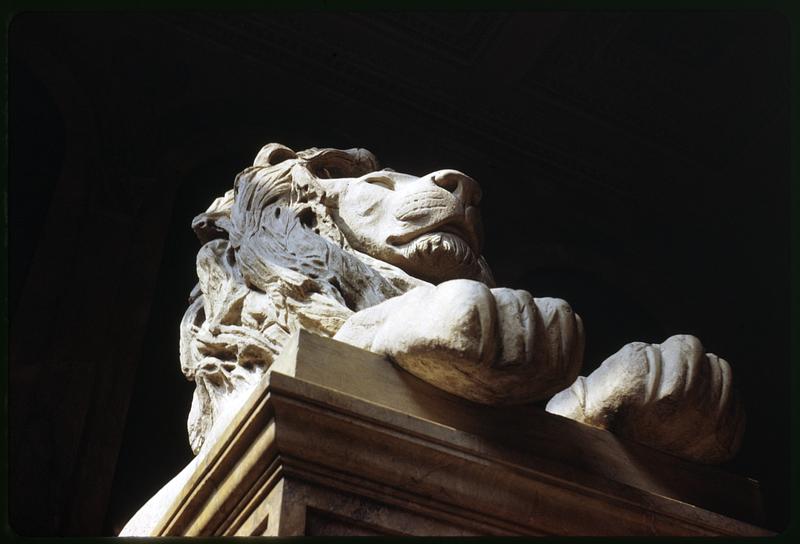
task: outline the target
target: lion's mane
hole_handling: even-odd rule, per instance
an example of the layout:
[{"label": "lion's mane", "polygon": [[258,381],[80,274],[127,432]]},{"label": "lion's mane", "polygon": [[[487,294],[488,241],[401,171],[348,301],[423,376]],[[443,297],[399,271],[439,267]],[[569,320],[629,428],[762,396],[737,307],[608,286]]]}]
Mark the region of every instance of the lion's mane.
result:
[{"label": "lion's mane", "polygon": [[[190,295],[190,305],[180,324],[180,365],[187,378],[197,383],[188,421],[189,438],[193,451],[197,454],[225,405],[258,381],[292,335],[299,327],[324,336],[333,336],[352,313],[375,305],[425,283],[394,266],[352,249],[332,218],[325,192],[317,177],[320,171],[331,177],[357,177],[378,170],[378,160],[367,150],[310,149],[297,152],[279,144],[266,144],[258,154],[253,165],[237,175],[233,189],[214,201],[208,210],[194,219],[192,226],[203,245],[197,256],[198,283]],[[481,257],[481,265],[489,279],[491,275]]]}]

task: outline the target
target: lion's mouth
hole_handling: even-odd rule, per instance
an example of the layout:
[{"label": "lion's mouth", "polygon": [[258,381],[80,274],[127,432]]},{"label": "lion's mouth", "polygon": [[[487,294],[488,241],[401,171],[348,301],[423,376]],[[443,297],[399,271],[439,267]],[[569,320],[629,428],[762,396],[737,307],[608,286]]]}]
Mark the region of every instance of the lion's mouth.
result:
[{"label": "lion's mouth", "polygon": [[436,233],[443,233],[450,234],[459,238],[468,244],[470,248],[476,256],[480,256],[480,241],[475,229],[468,225],[463,218],[456,216],[440,221],[422,228],[416,229],[410,232],[399,235],[392,235],[387,238],[387,242],[392,245],[397,246],[405,245],[423,236]]}]

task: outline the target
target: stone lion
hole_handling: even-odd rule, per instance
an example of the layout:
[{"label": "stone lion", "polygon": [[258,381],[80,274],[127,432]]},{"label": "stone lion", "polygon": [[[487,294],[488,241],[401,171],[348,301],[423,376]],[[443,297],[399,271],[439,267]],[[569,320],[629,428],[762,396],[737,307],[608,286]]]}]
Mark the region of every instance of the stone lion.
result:
[{"label": "stone lion", "polygon": [[579,377],[584,347],[583,322],[563,299],[535,298],[525,291],[496,287],[489,268],[481,255],[483,240],[479,208],[481,189],[473,179],[455,170],[442,170],[420,177],[380,168],[377,159],[365,149],[313,149],[297,152],[278,144],[268,144],[258,153],[253,166],[238,174],[233,187],[192,223],[203,246],[196,259],[199,281],[181,325],[181,364],[185,375],[197,383],[188,425],[193,451],[198,452],[226,400],[258,381],[298,327],[385,355],[412,374],[452,394],[484,404],[519,404],[551,398],[548,410],[625,436],[694,461],[721,462],[732,455],[740,441],[744,418],[733,391],[727,361],[705,352],[697,338],[676,335],[660,345],[630,343],[587,378]]},{"label": "stone lion", "polygon": [[203,245],[197,256],[198,283],[180,327],[181,370],[197,384],[188,423],[191,447],[198,454],[229,405],[259,382],[293,333],[300,328],[382,354],[412,374],[445,391],[480,404],[519,404],[548,399],[547,410],[618,434],[693,461],[716,463],[729,459],[739,447],[745,416],[732,386],[728,362],[705,351],[697,339],[687,335],[674,336],[659,345],[633,343],[622,348],[587,377],[577,377],[583,362],[583,322],[563,299],[537,298],[525,291],[496,287],[490,269],[481,255],[483,241],[479,206],[482,191],[473,179],[455,170],[442,170],[420,177],[380,168],[377,159],[365,149],[312,149],[296,152],[278,143],[263,146],[251,167],[238,174],[232,189],[193,220],[193,228]]}]

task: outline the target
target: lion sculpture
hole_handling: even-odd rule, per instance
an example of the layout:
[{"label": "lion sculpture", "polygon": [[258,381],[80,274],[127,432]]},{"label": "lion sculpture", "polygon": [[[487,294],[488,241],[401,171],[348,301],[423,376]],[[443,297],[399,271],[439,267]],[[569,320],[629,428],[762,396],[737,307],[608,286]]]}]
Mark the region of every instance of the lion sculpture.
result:
[{"label": "lion sculpture", "polygon": [[[587,377],[579,377],[584,349],[583,322],[563,299],[535,298],[526,291],[496,287],[490,269],[481,255],[483,241],[479,206],[482,190],[473,179],[455,170],[442,170],[419,177],[380,168],[377,159],[365,149],[312,149],[296,152],[278,143],[263,146],[251,167],[238,174],[232,188],[191,224],[203,245],[197,256],[198,283],[180,327],[180,354],[183,373],[197,384],[187,425],[192,449],[197,454],[224,425],[224,413],[260,380],[294,332],[300,328],[382,354],[407,371],[442,390],[480,404],[520,404],[549,399],[547,411],[600,428],[695,462],[720,463],[732,457],[740,445],[745,416],[732,385],[730,366],[725,360],[705,351],[692,335],[675,335],[661,344],[627,344]],[[156,508],[158,494],[131,520],[122,534],[143,534],[144,510]]]}]

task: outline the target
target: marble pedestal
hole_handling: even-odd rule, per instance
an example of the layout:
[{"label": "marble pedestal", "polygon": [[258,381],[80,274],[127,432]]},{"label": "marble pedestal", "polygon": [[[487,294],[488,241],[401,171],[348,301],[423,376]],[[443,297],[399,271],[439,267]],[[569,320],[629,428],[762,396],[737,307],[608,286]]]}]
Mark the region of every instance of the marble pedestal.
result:
[{"label": "marble pedestal", "polygon": [[335,341],[300,332],[273,366],[267,380],[249,397],[230,426],[197,464],[187,483],[156,526],[153,535],[694,535],[771,535],[757,526],[761,511],[758,483],[711,467],[689,463],[533,407],[489,408],[455,398],[426,384],[371,353]]}]

